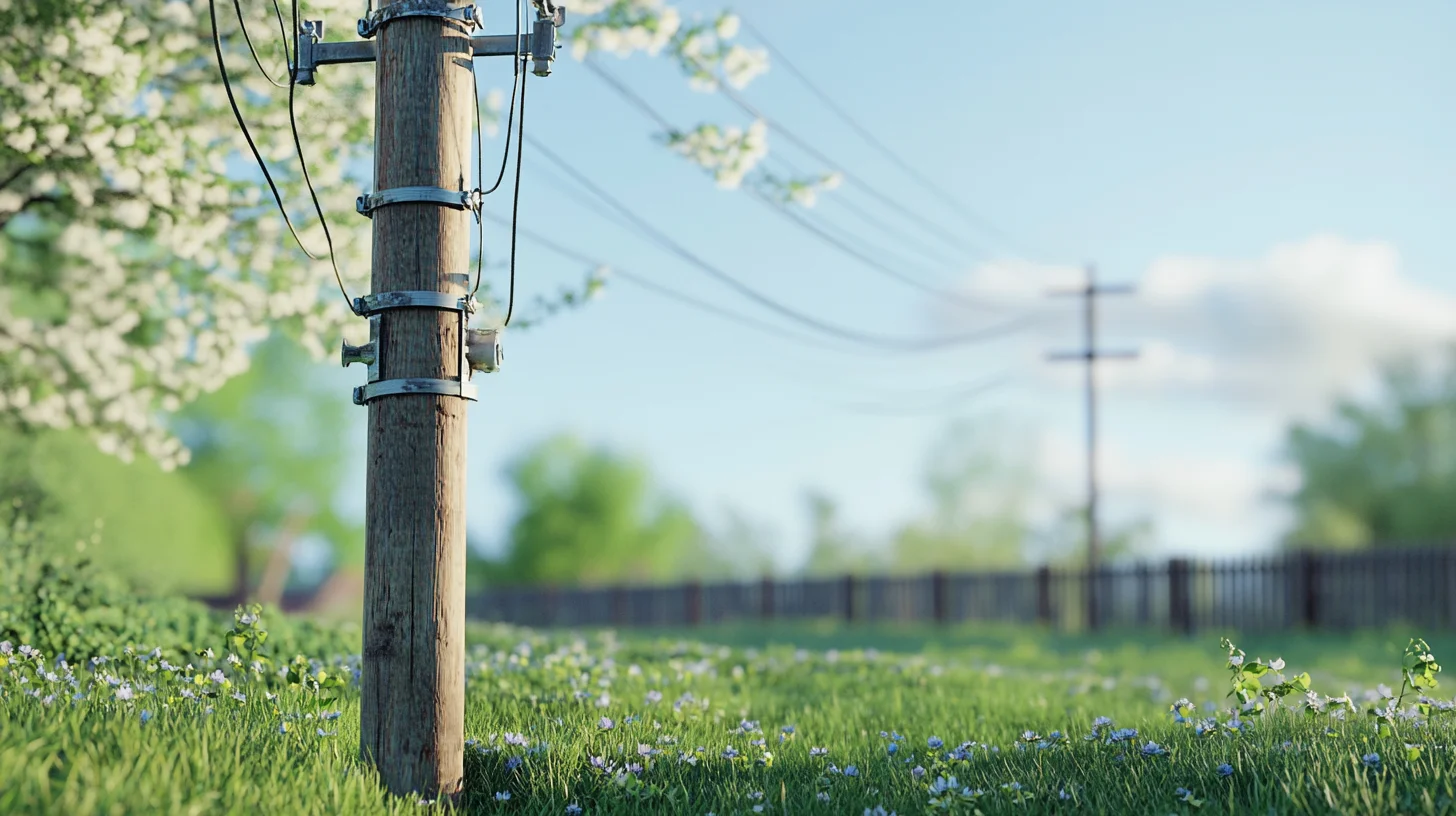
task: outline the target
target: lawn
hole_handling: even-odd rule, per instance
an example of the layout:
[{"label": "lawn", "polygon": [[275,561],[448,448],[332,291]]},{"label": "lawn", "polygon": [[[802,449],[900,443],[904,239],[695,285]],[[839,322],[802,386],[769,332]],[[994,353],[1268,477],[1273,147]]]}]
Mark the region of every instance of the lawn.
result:
[{"label": "lawn", "polygon": [[[686,633],[548,633],[482,625],[474,628],[468,683],[465,811],[487,813],[768,813],[1076,812],[1103,813],[1255,812],[1438,813],[1455,811],[1451,723],[1440,705],[1407,688],[1396,707],[1382,697],[1381,682],[1401,694],[1404,639],[1390,632],[1352,636],[1265,636],[1239,644],[1249,652],[1237,668],[1215,634],[1185,640],[1132,633],[1071,637],[1014,629],[913,629],[743,626]],[[387,795],[358,759],[357,658],[321,655],[300,662],[254,654],[262,624],[243,621],[206,653],[134,648],[97,663],[24,653],[19,642],[0,645],[0,813],[414,813],[444,811],[443,805]],[[1252,688],[1257,688],[1289,691],[1278,704],[1241,712],[1227,695],[1233,676]],[[1317,695],[1315,711],[1303,689],[1305,671]],[[1448,637],[1433,644],[1437,656],[1454,645]],[[1405,664],[1425,671],[1415,654]]]}]

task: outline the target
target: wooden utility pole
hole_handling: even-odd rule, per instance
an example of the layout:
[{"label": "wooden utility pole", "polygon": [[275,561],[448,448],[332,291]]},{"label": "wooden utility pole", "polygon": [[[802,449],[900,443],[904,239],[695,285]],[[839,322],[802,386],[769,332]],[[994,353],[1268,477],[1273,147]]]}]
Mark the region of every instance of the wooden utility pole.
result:
[{"label": "wooden utility pole", "polygon": [[1085,286],[1073,289],[1055,290],[1049,293],[1054,296],[1077,296],[1083,299],[1084,346],[1082,350],[1071,352],[1056,352],[1048,355],[1049,360],[1058,362],[1073,361],[1085,363],[1087,506],[1086,511],[1087,559],[1088,580],[1086,584],[1088,628],[1098,628],[1100,621],[1097,595],[1098,571],[1100,564],[1100,537],[1098,520],[1097,425],[1096,362],[1102,359],[1135,359],[1138,355],[1136,351],[1108,351],[1098,349],[1096,342],[1096,300],[1099,295],[1130,294],[1135,290],[1129,285],[1096,285],[1094,267],[1087,265]]},{"label": "wooden utility pole", "polygon": [[[467,401],[451,394],[408,393],[380,397],[368,402],[366,550],[361,715],[362,749],[389,789],[452,796],[461,790],[463,779]],[[468,185],[473,102],[472,44],[468,28],[452,21],[426,16],[397,19],[377,32],[375,190],[422,186],[460,191]],[[471,213],[431,202],[407,202],[379,208],[373,215],[372,292],[435,291],[464,298],[469,284]],[[379,314],[379,379],[458,379],[469,374],[460,370],[460,322],[453,311],[398,308]]]}]

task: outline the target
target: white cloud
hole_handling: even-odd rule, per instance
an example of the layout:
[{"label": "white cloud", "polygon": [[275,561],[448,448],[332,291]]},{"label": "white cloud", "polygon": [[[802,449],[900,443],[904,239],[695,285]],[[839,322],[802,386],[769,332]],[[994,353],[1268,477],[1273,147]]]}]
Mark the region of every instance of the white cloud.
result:
[{"label": "white cloud", "polygon": [[[1416,284],[1403,275],[1398,251],[1383,242],[1358,242],[1322,234],[1301,242],[1279,246],[1257,259],[1165,257],[1154,260],[1139,281],[1136,295],[1103,298],[1099,303],[1102,342],[1113,347],[1137,346],[1143,354],[1139,361],[1104,365],[1102,378],[1108,387],[1152,394],[1223,398],[1257,405],[1261,410],[1282,416],[1305,415],[1323,408],[1336,394],[1367,385],[1378,363],[1390,357],[1432,349],[1456,339],[1456,297]],[[1048,348],[1079,342],[1076,300],[1048,301],[1047,288],[1081,283],[1080,269],[1020,265],[991,265],[975,270],[960,288],[963,294],[1040,314],[1038,331],[1027,332],[1024,353],[1029,362]],[[1070,384],[1078,377],[1074,366],[1040,366],[1045,377]]]},{"label": "white cloud", "polygon": [[[1104,438],[1099,469],[1105,497],[1114,516],[1153,515],[1162,548],[1210,553],[1270,544],[1287,522],[1285,511],[1267,499],[1272,491],[1293,488],[1298,478],[1270,449],[1289,420],[1321,416],[1337,396],[1371,387],[1380,363],[1391,357],[1437,351],[1456,339],[1456,296],[1414,282],[1404,272],[1398,252],[1388,244],[1321,235],[1277,247],[1253,260],[1166,256],[1151,262],[1136,283],[1136,295],[1103,298],[1099,303],[1099,342],[1107,348],[1139,348],[1139,360],[1101,365],[1098,376],[1109,392],[1121,394],[1119,436]],[[1017,350],[1025,370],[1070,398],[1082,381],[1081,366],[1044,363],[1047,349],[1078,349],[1082,339],[1078,300],[1046,298],[1047,289],[1081,286],[1084,272],[1076,268],[1003,263],[974,270],[962,284],[961,294],[1039,316],[1034,330],[1025,333]],[[1068,424],[1043,436],[1037,451],[1045,511],[1084,500],[1085,459],[1079,427]],[[1168,433],[1169,424],[1185,423],[1188,412],[1199,412],[1186,437]],[[957,324],[965,315],[946,308],[941,320]],[[1104,274],[1099,282],[1130,279]]]}]

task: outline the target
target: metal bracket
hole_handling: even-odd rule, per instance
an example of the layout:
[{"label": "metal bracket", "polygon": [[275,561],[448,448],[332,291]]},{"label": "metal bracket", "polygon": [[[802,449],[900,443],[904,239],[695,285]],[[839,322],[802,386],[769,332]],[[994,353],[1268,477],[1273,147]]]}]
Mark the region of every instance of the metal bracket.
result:
[{"label": "metal bracket", "polygon": [[483,28],[484,24],[480,9],[476,5],[451,6],[441,0],[398,0],[398,1],[371,11],[367,17],[358,20],[356,28],[360,38],[370,39],[386,24],[398,19],[425,16],[451,20],[465,24],[471,30]]},{"label": "metal bracket", "polygon": [[432,203],[444,205],[456,209],[472,211],[479,221],[482,196],[478,190],[469,190],[457,191],[428,186],[403,186],[361,195],[356,200],[356,212],[370,218],[374,210],[389,205],[403,203]]},{"label": "metal bracket", "polygon": [[[473,57],[509,56],[533,60],[532,73],[542,77],[550,75],[557,48],[556,33],[565,21],[565,8],[551,3],[548,15],[539,18],[541,8],[531,31],[520,34],[476,36],[471,37]],[[301,21],[296,58],[295,79],[298,85],[313,86],[316,81],[316,70],[320,65],[366,63],[376,60],[377,51],[375,41],[323,42],[324,28],[322,20]],[[395,3],[385,8],[395,8],[401,4]]]},{"label": "metal bracket", "polygon": [[380,293],[356,297],[352,305],[355,313],[361,316],[369,317],[388,310],[404,308],[426,308],[473,313],[478,303],[469,296],[459,297],[442,292],[414,290]]},{"label": "metal bracket", "polygon": [[532,0],[538,14],[530,38],[528,53],[533,63],[532,73],[541,77],[549,76],[557,47],[556,32],[565,22],[566,8],[557,4],[552,0]]},{"label": "metal bracket", "polygon": [[[371,294],[356,298],[353,304],[354,312],[370,320],[370,342],[359,346],[342,343],[341,360],[345,367],[358,361],[368,365],[368,383],[353,390],[353,400],[356,405],[364,405],[377,397],[407,394],[435,394],[477,400],[477,388],[468,381],[474,371],[497,371],[503,361],[498,330],[469,330],[467,323],[477,304],[469,295],[461,297],[435,291],[412,290]],[[380,321],[383,312],[405,308],[420,308],[453,311],[457,315],[460,344],[458,379],[410,378],[380,380]]]}]

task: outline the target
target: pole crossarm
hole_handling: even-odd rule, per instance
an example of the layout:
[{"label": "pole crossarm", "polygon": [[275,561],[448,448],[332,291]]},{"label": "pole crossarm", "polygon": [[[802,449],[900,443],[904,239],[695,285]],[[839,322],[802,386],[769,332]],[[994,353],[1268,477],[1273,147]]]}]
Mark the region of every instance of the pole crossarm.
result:
[{"label": "pole crossarm", "polygon": [[[316,84],[316,71],[319,66],[335,64],[355,64],[373,62],[377,59],[377,41],[370,40],[323,42],[323,21],[313,20],[302,23],[298,45],[296,72],[296,84],[312,86]],[[559,10],[555,17],[535,20],[532,32],[519,35],[488,35],[471,37],[473,57],[511,56],[532,60],[534,75],[549,77],[557,48],[556,33],[564,14]]]}]

